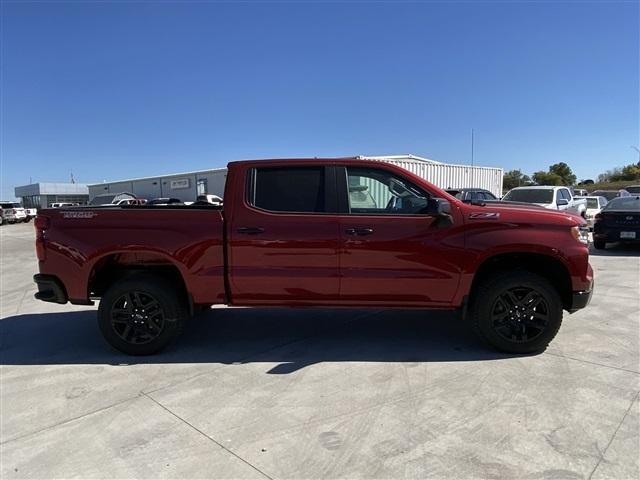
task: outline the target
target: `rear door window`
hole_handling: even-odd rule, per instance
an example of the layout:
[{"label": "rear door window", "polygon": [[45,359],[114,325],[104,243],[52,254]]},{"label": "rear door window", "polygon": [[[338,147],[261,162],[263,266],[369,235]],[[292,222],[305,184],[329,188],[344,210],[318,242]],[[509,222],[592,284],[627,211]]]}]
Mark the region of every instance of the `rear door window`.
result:
[{"label": "rear door window", "polygon": [[325,190],[325,168],[320,166],[310,167],[269,167],[253,169],[249,191],[249,204],[261,209],[274,212],[305,213],[326,213]]}]

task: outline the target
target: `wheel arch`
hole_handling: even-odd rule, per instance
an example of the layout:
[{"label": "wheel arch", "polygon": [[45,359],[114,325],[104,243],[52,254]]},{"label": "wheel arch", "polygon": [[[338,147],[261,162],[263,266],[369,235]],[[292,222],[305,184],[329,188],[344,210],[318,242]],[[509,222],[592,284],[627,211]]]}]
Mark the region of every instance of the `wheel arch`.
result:
[{"label": "wheel arch", "polygon": [[571,275],[565,264],[558,258],[541,253],[521,252],[497,253],[485,259],[479,265],[473,278],[469,292],[470,299],[477,290],[478,285],[489,277],[499,273],[516,270],[522,270],[534,273],[546,279],[559,292],[564,309],[569,309],[572,302],[572,290]]},{"label": "wheel arch", "polygon": [[182,269],[168,256],[154,251],[128,251],[112,252],[104,255],[94,261],[89,273],[87,285],[89,297],[101,297],[110,286],[117,282],[134,275],[141,274],[153,275],[166,279],[175,285],[180,295],[191,304],[187,286]]}]

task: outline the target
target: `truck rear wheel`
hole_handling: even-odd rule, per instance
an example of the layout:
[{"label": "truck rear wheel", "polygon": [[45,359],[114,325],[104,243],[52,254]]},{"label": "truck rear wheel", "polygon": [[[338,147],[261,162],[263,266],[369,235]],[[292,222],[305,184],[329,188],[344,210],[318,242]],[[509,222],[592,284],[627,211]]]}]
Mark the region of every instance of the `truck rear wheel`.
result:
[{"label": "truck rear wheel", "polygon": [[111,346],[124,353],[131,355],[149,355],[161,351],[181,333],[186,316],[186,310],[177,293],[174,285],[164,279],[148,275],[138,275],[123,280],[113,285],[102,297],[98,311],[98,325],[105,339]]},{"label": "truck rear wheel", "polygon": [[526,270],[494,275],[479,285],[473,295],[470,307],[470,318],[476,332],[483,339],[500,351],[523,354],[541,352],[557,334],[562,321],[562,303],[559,292],[544,278]]}]

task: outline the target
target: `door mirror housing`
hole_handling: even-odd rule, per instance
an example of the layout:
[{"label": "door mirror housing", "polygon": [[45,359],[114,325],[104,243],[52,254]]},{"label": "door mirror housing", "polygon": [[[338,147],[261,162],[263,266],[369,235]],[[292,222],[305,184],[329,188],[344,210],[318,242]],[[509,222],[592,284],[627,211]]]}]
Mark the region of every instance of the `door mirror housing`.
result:
[{"label": "door mirror housing", "polygon": [[559,206],[567,206],[569,203],[569,201],[565,199],[558,199],[556,203]]},{"label": "door mirror housing", "polygon": [[426,210],[425,214],[436,216],[450,216],[451,212],[451,207],[450,202],[445,199],[441,198],[432,198],[434,197],[428,199]]}]

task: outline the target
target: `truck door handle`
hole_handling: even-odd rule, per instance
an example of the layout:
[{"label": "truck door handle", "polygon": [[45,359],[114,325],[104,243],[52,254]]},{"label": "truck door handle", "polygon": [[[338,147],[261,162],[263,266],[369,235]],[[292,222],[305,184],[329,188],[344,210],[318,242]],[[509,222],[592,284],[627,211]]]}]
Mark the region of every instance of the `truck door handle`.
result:
[{"label": "truck door handle", "polygon": [[239,227],[237,230],[238,233],[243,234],[259,234],[264,232],[264,228],[260,227]]},{"label": "truck door handle", "polygon": [[345,230],[345,233],[349,235],[360,236],[370,235],[371,234],[375,231],[371,228],[364,227],[362,228],[349,228]]}]

